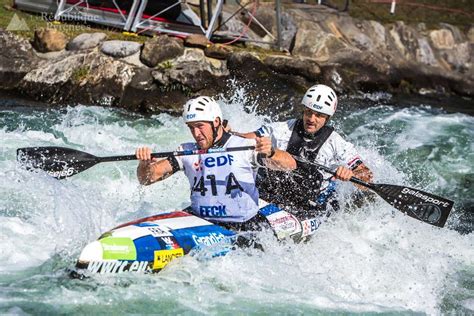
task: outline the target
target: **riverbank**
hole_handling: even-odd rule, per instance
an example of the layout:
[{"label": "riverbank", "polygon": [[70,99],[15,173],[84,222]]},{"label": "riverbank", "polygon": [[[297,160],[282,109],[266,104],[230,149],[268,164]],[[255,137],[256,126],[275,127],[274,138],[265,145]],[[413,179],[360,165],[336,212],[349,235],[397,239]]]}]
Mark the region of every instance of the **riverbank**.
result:
[{"label": "riverbank", "polygon": [[[249,88],[248,98],[258,103],[261,110],[266,112],[281,108],[291,108],[309,86],[316,83],[324,83],[334,87],[340,95],[359,95],[365,93],[386,92],[396,97],[407,95],[431,99],[456,97],[463,113],[472,113],[474,92],[473,50],[474,44],[474,29],[446,24],[441,24],[429,27],[425,24],[409,25],[402,22],[384,24],[371,20],[361,20],[344,13],[318,6],[294,5],[285,9],[282,17],[284,29],[283,43],[286,53],[259,47],[221,45],[208,42],[205,38],[193,36],[184,40],[161,35],[154,38],[141,38],[137,41],[112,40],[109,34],[98,32],[82,34],[73,39],[54,28],[35,32],[34,38],[25,39],[21,34],[0,30],[0,45],[7,48],[0,53],[0,89],[22,98],[53,104],[91,104],[118,107],[137,112],[179,114],[181,106],[188,98],[198,94],[217,95],[229,91],[229,82]],[[271,14],[272,6],[261,5],[256,12],[256,18]],[[251,26],[248,37],[259,38],[259,26]],[[276,27],[272,20],[262,18],[267,29],[275,31]],[[235,23],[244,23],[245,18],[236,17]]]}]

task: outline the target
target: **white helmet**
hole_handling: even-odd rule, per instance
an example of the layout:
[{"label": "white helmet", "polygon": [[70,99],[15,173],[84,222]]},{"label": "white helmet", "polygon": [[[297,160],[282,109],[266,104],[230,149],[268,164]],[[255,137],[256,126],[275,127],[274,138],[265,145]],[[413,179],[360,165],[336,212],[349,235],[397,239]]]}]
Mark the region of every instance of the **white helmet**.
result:
[{"label": "white helmet", "polygon": [[314,111],[325,114],[331,116],[335,113],[337,106],[337,97],[333,89],[325,85],[320,84],[311,87],[307,91],[304,96],[302,100],[302,104],[307,107]]},{"label": "white helmet", "polygon": [[195,122],[200,121],[204,121],[213,122],[218,116],[222,120],[222,113],[219,104],[210,97],[205,96],[201,96],[190,100],[184,105],[184,109],[183,116],[185,123]]}]

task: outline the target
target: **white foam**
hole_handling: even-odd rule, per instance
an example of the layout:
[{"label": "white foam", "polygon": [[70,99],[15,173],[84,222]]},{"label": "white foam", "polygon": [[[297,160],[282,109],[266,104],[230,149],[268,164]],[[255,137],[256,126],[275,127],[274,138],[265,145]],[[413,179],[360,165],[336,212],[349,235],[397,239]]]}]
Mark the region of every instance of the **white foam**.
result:
[{"label": "white foam", "polygon": [[[247,313],[262,311],[308,314],[320,312],[389,312],[441,314],[445,293],[465,269],[472,269],[474,257],[474,234],[462,235],[448,229],[439,229],[405,216],[379,199],[372,205],[338,214],[322,225],[311,241],[304,245],[282,244],[275,241],[271,233],[261,234],[266,251],[241,250],[207,261],[189,257],[171,263],[159,276],[129,275],[94,278],[88,282],[100,290],[90,290],[89,285],[50,286],[45,290],[41,278],[52,271],[62,275],[62,271],[35,270],[39,278],[27,282],[34,293],[25,300],[41,303],[70,311],[73,307],[84,305],[123,311],[128,304],[146,301],[150,310],[138,309],[144,313],[151,310],[172,311],[164,308],[170,304],[174,312],[219,313]],[[178,143],[192,139],[181,119],[163,115],[146,118],[108,109],[78,107],[66,109],[61,119],[48,121],[50,129],[25,132],[25,128],[0,130],[3,149],[0,153],[0,240],[2,247],[0,254],[0,276],[36,267],[59,256],[63,266],[67,263],[73,264],[83,246],[118,224],[160,212],[184,208],[189,202],[189,184],[181,173],[149,187],[140,187],[135,177],[136,161],[104,163],[64,181],[58,181],[40,173],[32,173],[16,168],[15,149],[19,146],[51,145],[71,147],[101,156],[109,155],[132,154],[138,145],[150,145],[157,151],[174,149]],[[418,172],[429,170],[423,177],[423,189],[456,188],[459,184],[454,176],[457,172],[472,173],[472,157],[463,154],[472,144],[472,118],[458,114],[432,114],[429,109],[398,109],[383,106],[348,114],[340,113],[334,121],[356,145],[375,174],[378,182],[415,184]],[[228,100],[221,98],[224,113],[236,131],[253,131],[269,118],[254,115],[256,103],[247,100],[245,90],[239,92]],[[440,166],[430,169],[414,160],[402,161],[406,151],[416,151],[428,145],[441,149],[426,151],[432,166]],[[437,138],[444,138],[450,143],[451,153],[443,153]],[[342,184],[342,196],[348,196],[353,190],[352,184]],[[447,137],[449,128],[459,128],[462,134]],[[463,297],[462,306],[472,310],[472,301]],[[12,301],[8,293],[0,292],[1,302]],[[12,303],[22,308],[21,299]]]}]

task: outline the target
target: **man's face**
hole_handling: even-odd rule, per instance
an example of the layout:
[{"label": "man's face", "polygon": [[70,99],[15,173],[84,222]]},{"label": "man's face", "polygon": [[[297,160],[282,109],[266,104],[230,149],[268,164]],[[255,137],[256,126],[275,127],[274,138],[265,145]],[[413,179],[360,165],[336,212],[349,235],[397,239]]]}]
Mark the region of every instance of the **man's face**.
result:
[{"label": "man's face", "polygon": [[202,149],[208,149],[212,147],[213,143],[213,131],[212,124],[214,123],[202,121],[197,122],[187,123],[189,129],[199,148]]},{"label": "man's face", "polygon": [[324,126],[329,117],[328,115],[317,112],[314,111],[306,107],[305,108],[303,114],[303,120],[304,128],[307,133],[313,134],[317,132],[320,128]]}]

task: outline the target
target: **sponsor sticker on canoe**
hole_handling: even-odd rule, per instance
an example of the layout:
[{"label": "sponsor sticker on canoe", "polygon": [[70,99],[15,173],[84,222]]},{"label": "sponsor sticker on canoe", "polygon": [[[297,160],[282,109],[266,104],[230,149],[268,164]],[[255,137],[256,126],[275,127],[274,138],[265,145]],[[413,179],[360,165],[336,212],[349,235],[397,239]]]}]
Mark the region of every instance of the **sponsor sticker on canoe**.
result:
[{"label": "sponsor sticker on canoe", "polygon": [[157,225],[155,226],[146,227],[146,229],[150,232],[153,237],[169,236],[173,236],[172,235],[170,231],[167,227]]},{"label": "sponsor sticker on canoe", "polygon": [[179,248],[177,249],[162,250],[156,251],[154,253],[154,258],[153,269],[162,269],[170,262],[174,259],[178,258],[183,256],[184,254],[183,248]]},{"label": "sponsor sticker on canoe", "polygon": [[293,215],[285,211],[279,211],[267,216],[267,220],[268,220],[276,235],[279,240],[284,239],[290,236],[301,232],[301,226],[297,218]]},{"label": "sponsor sticker on canoe", "polygon": [[130,272],[135,272],[140,273],[151,272],[149,265],[150,263],[146,261],[134,261],[130,262],[126,261],[118,261],[112,260],[114,261],[92,261],[88,263],[87,267],[87,271],[92,273],[107,274],[119,273]]},{"label": "sponsor sticker on canoe", "polygon": [[193,240],[196,244],[197,245],[201,245],[212,246],[212,245],[220,243],[222,241],[226,240],[226,236],[223,234],[219,232],[217,233],[213,232],[205,235],[199,235],[193,234],[192,236]]},{"label": "sponsor sticker on canoe", "polygon": [[135,246],[133,242],[130,238],[122,237],[107,237],[100,240],[101,245],[103,250],[103,259],[108,260],[136,260],[136,250]]},{"label": "sponsor sticker on canoe", "polygon": [[302,229],[302,233],[301,238],[304,237],[309,236],[315,233],[321,223],[321,220],[318,218],[315,218],[311,219],[305,220],[301,222]]},{"label": "sponsor sticker on canoe", "polygon": [[176,249],[180,248],[179,244],[178,243],[174,237],[163,236],[159,238],[157,238],[157,239],[162,249],[167,249],[165,250],[172,249]]}]

